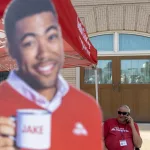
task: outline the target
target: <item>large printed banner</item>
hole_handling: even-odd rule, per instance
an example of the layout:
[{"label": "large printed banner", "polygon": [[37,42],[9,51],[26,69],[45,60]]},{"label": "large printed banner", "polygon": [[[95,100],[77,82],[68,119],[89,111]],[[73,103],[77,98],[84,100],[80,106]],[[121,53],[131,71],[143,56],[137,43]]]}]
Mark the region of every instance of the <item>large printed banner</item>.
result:
[{"label": "large printed banner", "polygon": [[[53,0],[53,2],[57,11],[58,16],[60,25],[61,25],[64,42],[65,60],[64,68],[65,67],[85,66],[90,66],[94,64],[97,64],[97,52],[96,50],[91,43],[88,37],[88,35],[85,28],[81,22],[73,6],[72,5],[70,0]],[[1,18],[0,23],[0,71],[13,69],[17,66],[15,63],[15,61],[10,58],[4,46],[6,41],[5,32],[4,34],[3,26],[3,22]],[[5,0],[1,2],[0,9],[0,16],[2,17],[4,9],[5,9],[7,5],[10,0]]]}]

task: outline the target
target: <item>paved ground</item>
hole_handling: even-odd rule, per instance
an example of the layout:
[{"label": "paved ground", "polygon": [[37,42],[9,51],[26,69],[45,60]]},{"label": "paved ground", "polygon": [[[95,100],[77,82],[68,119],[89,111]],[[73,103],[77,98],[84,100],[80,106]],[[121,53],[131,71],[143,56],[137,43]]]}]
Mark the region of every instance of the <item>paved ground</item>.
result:
[{"label": "paved ground", "polygon": [[150,124],[144,124],[140,123],[142,124],[138,124],[140,131],[141,136],[143,140],[143,144],[140,150],[150,150]]}]

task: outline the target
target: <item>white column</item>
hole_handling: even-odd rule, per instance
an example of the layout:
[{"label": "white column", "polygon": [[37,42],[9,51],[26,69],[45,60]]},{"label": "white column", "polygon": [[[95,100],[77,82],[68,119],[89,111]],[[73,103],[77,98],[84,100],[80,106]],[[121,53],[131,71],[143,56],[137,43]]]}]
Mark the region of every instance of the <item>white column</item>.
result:
[{"label": "white column", "polygon": [[80,89],[80,67],[76,67],[76,88]]},{"label": "white column", "polygon": [[95,88],[96,96],[96,100],[97,104],[99,104],[99,100],[98,89],[98,81],[97,70],[97,66],[94,71],[95,71]]},{"label": "white column", "polygon": [[119,35],[116,31],[114,34],[114,52],[118,52],[119,50]]}]

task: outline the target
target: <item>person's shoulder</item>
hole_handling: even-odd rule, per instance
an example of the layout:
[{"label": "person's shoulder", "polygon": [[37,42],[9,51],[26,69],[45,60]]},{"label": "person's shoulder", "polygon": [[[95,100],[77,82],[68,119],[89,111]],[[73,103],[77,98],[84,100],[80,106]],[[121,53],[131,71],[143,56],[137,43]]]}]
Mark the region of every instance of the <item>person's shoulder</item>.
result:
[{"label": "person's shoulder", "polygon": [[138,127],[138,125],[135,121],[134,124],[137,129]]},{"label": "person's shoulder", "polygon": [[104,121],[105,124],[108,123],[106,124],[111,123],[115,123],[117,121],[116,118],[110,118]]},{"label": "person's shoulder", "polygon": [[100,106],[93,97],[86,93],[81,90],[78,89],[70,85],[69,86],[69,90],[68,95],[67,93],[63,100],[63,105],[61,106],[66,106],[70,110],[71,108],[71,112],[73,112],[77,113],[82,116],[86,118],[98,121],[100,123],[102,119],[102,111]]},{"label": "person's shoulder", "polygon": [[[8,80],[3,80],[5,81],[0,82],[0,94],[1,96],[0,97],[4,97],[10,95],[8,93],[11,89],[11,87],[7,81]],[[6,95],[6,93],[7,93],[7,94]]]},{"label": "person's shoulder", "polygon": [[95,101],[95,98],[93,97],[89,94],[85,92],[80,89],[76,89],[78,88],[71,86],[73,85],[69,85],[70,89],[70,93],[68,94],[72,94],[70,95],[77,97],[81,99],[82,97],[82,100],[85,100],[88,101],[86,100]]},{"label": "person's shoulder", "polygon": [[134,125],[139,135],[140,135],[139,127],[137,123],[135,122],[134,121]]},{"label": "person's shoulder", "polygon": [[9,95],[7,86],[8,87],[9,87],[8,83],[4,80],[5,81],[0,82],[0,102],[2,102],[2,100],[7,99],[5,98],[9,96]]},{"label": "person's shoulder", "polygon": [[8,85],[7,81],[5,79],[4,81],[0,82],[0,92],[5,89]]},{"label": "person's shoulder", "polygon": [[96,102],[95,98],[81,90],[76,88],[71,85],[69,85],[69,91],[67,95],[66,94],[67,100],[69,97],[69,101],[71,98],[71,103],[73,103],[79,105],[83,107],[83,104],[85,108],[90,107],[92,108],[92,106],[94,107],[98,107],[99,109],[99,107]]}]

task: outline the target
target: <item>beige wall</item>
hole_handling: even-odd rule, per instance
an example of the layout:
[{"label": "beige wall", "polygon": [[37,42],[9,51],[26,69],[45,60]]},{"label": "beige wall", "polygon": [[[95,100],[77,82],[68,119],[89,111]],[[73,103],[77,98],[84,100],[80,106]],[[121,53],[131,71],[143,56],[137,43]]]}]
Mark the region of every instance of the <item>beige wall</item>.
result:
[{"label": "beige wall", "polygon": [[61,73],[66,80],[72,85],[76,87],[76,68],[64,68],[66,69],[62,69],[61,72]]},{"label": "beige wall", "polygon": [[137,4],[142,3],[146,3],[150,2],[149,0],[72,0],[72,2],[74,6],[89,5],[96,5],[111,4],[128,4],[126,3],[132,4],[130,3],[134,4],[136,3]]},{"label": "beige wall", "polygon": [[79,16],[86,27],[88,33],[91,34],[99,32],[112,31],[127,31],[132,32],[136,31],[137,32],[150,33],[150,1],[148,0],[72,0],[72,2]]}]

